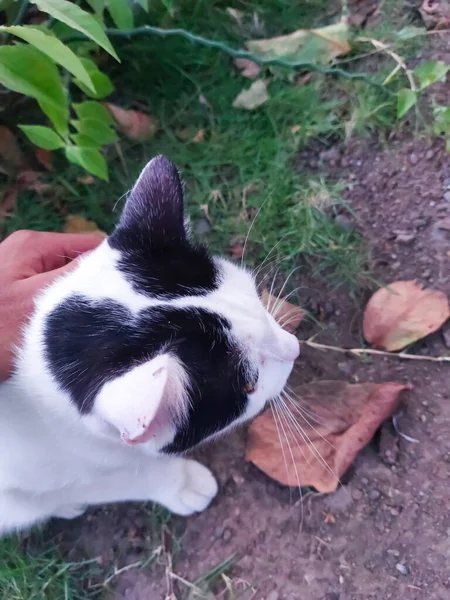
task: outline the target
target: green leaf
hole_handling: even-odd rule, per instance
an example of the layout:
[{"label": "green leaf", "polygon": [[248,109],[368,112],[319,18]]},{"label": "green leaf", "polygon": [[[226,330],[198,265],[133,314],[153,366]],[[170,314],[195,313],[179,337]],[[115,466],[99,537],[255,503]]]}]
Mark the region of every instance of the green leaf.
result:
[{"label": "green leaf", "polygon": [[114,120],[109,110],[99,102],[91,101],[86,101],[82,103],[75,103],[72,105],[79,119],[93,119],[99,121],[108,125],[114,125]]},{"label": "green leaf", "polygon": [[399,39],[403,40],[407,40],[412,39],[419,36],[426,35],[427,29],[414,26],[405,26],[396,34]]},{"label": "green leaf", "polygon": [[91,119],[80,120],[74,120],[70,123],[77,129],[78,133],[95,141],[96,141],[99,146],[116,142],[118,138],[117,137],[114,130],[108,125],[100,121]]},{"label": "green leaf", "polygon": [[397,118],[401,118],[416,104],[417,98],[416,94],[412,90],[408,88],[402,88],[397,94]]},{"label": "green leaf", "polygon": [[133,17],[133,13],[127,1],[128,0],[106,0],[106,5],[113,20],[115,24],[119,30],[126,31],[132,29],[134,21]]},{"label": "green leaf", "polygon": [[137,0],[138,4],[147,12],[149,12],[149,0]]},{"label": "green leaf", "polygon": [[165,7],[171,16],[173,16],[174,12],[174,0],[162,0],[162,2]]},{"label": "green leaf", "polygon": [[439,135],[443,133],[447,135],[450,133],[450,107],[441,106],[436,104],[433,106],[435,121],[433,126],[433,130],[435,135]]},{"label": "green leaf", "polygon": [[101,144],[100,144],[95,140],[85,135],[81,134],[74,134],[70,136],[72,141],[78,146],[82,147],[93,148],[100,148]]},{"label": "green leaf", "polygon": [[74,29],[81,32],[87,37],[95,42],[120,62],[120,61],[114,49],[98,21],[89,13],[85,11],[75,4],[67,0],[32,0],[42,12],[48,13],[52,17],[68,25]]},{"label": "green leaf", "polygon": [[88,88],[78,79],[74,79],[74,83],[88,96],[97,99],[101,99],[111,94],[114,89],[114,87],[111,81],[107,75],[101,72],[92,60],[86,58],[82,58],[81,61],[88,73],[95,89],[94,93]]},{"label": "green leaf", "polygon": [[10,90],[29,96],[37,100],[41,108],[54,124],[57,131],[63,136],[67,134],[68,112],[68,103],[56,65],[43,54],[31,46],[23,44],[17,44],[13,46],[0,46],[0,83]]},{"label": "green leaf", "polygon": [[445,81],[446,75],[450,68],[450,66],[441,61],[424,61],[412,72],[419,80],[421,90],[422,90],[438,81]]},{"label": "green leaf", "polygon": [[50,35],[35,27],[27,26],[17,26],[5,27],[1,26],[0,29],[12,34],[24,40],[35,47],[50,58],[55,62],[63,67],[81,81],[86,86],[93,91],[95,91],[91,80],[86,70],[83,66],[80,60],[71,49],[54,36]]},{"label": "green leaf", "polygon": [[94,11],[97,16],[102,16],[105,6],[105,0],[86,0],[89,5]]},{"label": "green leaf", "polygon": [[83,168],[90,173],[95,176],[106,181],[109,181],[108,172],[108,168],[105,160],[101,153],[96,148],[75,146],[68,146],[65,150],[66,156],[69,161]]},{"label": "green leaf", "polygon": [[64,142],[58,134],[50,128],[42,126],[24,125],[17,126],[22,130],[31,142],[35,145],[46,150],[55,150],[64,147]]}]

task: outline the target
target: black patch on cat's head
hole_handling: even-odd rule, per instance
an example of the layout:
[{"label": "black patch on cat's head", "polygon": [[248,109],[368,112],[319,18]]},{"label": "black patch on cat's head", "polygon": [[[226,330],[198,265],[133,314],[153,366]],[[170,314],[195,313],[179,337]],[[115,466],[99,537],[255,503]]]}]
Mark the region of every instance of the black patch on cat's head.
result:
[{"label": "black patch on cat's head", "polygon": [[96,396],[103,385],[164,351],[168,351],[177,356],[187,371],[190,383],[190,401],[187,419],[179,424],[174,440],[163,451],[170,453],[182,452],[228,426],[244,412],[247,404],[246,381],[250,369],[229,334],[230,323],[219,315],[200,308],[175,308],[168,306],[151,307],[134,315],[124,306],[112,300],[92,300],[74,295],[53,310],[48,317],[44,333],[46,362],[56,382],[67,393],[82,415],[92,411]]},{"label": "black patch on cat's head", "polygon": [[217,270],[206,249],[191,242],[186,235],[182,184],[176,167],[164,156],[158,156],[149,162],[138,179],[127,200],[119,223],[109,240],[110,247],[120,251],[119,269],[137,292],[158,297],[177,297],[189,295],[203,295],[216,289],[218,282]]}]

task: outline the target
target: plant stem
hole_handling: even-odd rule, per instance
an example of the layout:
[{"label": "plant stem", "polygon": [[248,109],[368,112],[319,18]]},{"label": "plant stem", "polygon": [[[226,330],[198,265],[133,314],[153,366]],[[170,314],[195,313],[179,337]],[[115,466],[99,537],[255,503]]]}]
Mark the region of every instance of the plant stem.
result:
[{"label": "plant stem", "polygon": [[[106,33],[109,37],[124,38],[132,38],[137,36],[150,34],[162,37],[168,37],[177,36],[182,37],[194,43],[217,49],[235,58],[246,58],[260,65],[272,65],[300,69],[326,75],[339,76],[345,79],[363,81],[369,85],[379,88],[388,94],[392,95],[393,93],[381,84],[374,81],[367,75],[362,73],[350,73],[338,67],[322,67],[314,63],[301,61],[289,61],[282,59],[261,57],[244,50],[239,50],[232,48],[223,42],[213,40],[197,35],[191,33],[181,28],[171,29],[167,29],[146,25],[127,31],[123,31],[113,28],[106,29]],[[69,43],[86,39],[83,35],[77,35],[61,40],[65,43]]]},{"label": "plant stem", "polygon": [[20,4],[19,9],[13,23],[13,25],[21,25],[28,7],[29,1],[30,0],[22,0]]}]

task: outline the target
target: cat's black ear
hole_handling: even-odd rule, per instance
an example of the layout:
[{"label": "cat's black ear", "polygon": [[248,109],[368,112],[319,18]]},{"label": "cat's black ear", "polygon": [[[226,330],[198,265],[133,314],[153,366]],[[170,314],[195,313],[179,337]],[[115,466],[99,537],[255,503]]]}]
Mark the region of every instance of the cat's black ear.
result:
[{"label": "cat's black ear", "polygon": [[186,236],[184,218],[184,206],[182,185],[177,168],[164,155],[159,155],[151,160],[143,170],[128,197],[120,221],[120,227],[128,230],[137,231],[154,241],[165,242],[184,239]]}]

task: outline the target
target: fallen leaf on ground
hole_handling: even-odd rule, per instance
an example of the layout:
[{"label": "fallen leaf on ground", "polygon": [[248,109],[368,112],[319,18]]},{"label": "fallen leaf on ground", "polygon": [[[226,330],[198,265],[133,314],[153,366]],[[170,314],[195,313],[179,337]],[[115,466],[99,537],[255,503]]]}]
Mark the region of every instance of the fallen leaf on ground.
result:
[{"label": "fallen leaf on ground", "polygon": [[254,79],[258,77],[261,71],[261,66],[249,59],[243,58],[235,58],[234,63],[243,76],[250,79]]},{"label": "fallen leaf on ground", "polygon": [[32,190],[36,192],[40,195],[44,195],[49,193],[55,190],[55,185],[41,181],[41,173],[31,170],[24,170],[17,175],[16,182],[20,190]]},{"label": "fallen leaf on ground", "polygon": [[12,174],[22,169],[26,169],[28,166],[28,162],[17,141],[15,136],[10,129],[4,126],[0,126],[0,163],[4,172],[8,174]]},{"label": "fallen leaf on ground", "polygon": [[421,285],[413,281],[398,281],[378,290],[370,299],[364,312],[363,329],[365,339],[374,347],[389,351],[397,351],[418,340],[438,330],[450,316],[448,300],[445,294],[439,291],[423,289]]},{"label": "fallen leaf on ground", "polygon": [[204,141],[205,133],[203,129],[200,129],[196,134],[193,139],[192,141],[195,143],[200,143]]},{"label": "fallen leaf on ground", "polygon": [[54,185],[49,183],[42,182],[40,173],[32,170],[21,170],[16,176],[13,182],[6,187],[0,200],[0,219],[1,219],[14,210],[16,206],[19,193],[24,190],[30,190],[34,191],[41,196],[47,195],[54,192],[58,188]]},{"label": "fallen leaf on ground", "polygon": [[17,184],[13,184],[5,188],[2,195],[0,202],[0,220],[1,220],[15,209],[17,202],[19,190]]},{"label": "fallen leaf on ground", "polygon": [[228,248],[228,253],[233,257],[240,260],[242,259],[244,250],[244,238],[238,237],[240,238],[232,239],[230,242]]},{"label": "fallen leaf on ground", "polygon": [[98,227],[95,222],[88,220],[81,216],[75,215],[68,215],[66,219],[64,230],[65,233],[87,233],[96,232],[103,233]]},{"label": "fallen leaf on ground", "polygon": [[[379,426],[396,412],[400,401],[400,391],[411,389],[412,385],[389,382],[381,383],[348,384],[342,381],[317,381],[308,384],[294,385],[293,391],[300,400],[284,401],[289,408],[290,415],[281,403],[276,403],[276,409],[270,408],[258,417],[250,426],[246,458],[270,477],[285,485],[294,486],[311,486],[321,493],[330,493],[337,489],[340,479],[348,469],[358,453],[372,438]],[[302,436],[294,425],[293,418],[302,429]]]},{"label": "fallen leaf on ground", "polygon": [[349,33],[348,23],[342,22],[318,29],[304,29],[298,30],[288,35],[267,39],[253,40],[246,42],[247,49],[259,57],[273,59],[279,58],[297,62],[310,62],[320,64],[327,64],[335,58],[350,51],[351,47],[348,41]]},{"label": "fallen leaf on ground", "polygon": [[36,147],[34,151],[37,161],[48,170],[51,171],[53,168],[53,156],[52,152],[41,148]]},{"label": "fallen leaf on ground", "polygon": [[77,178],[77,181],[86,185],[91,185],[95,183],[95,178],[91,175],[85,175],[87,176],[82,176]]},{"label": "fallen leaf on ground", "polygon": [[233,103],[233,108],[239,108],[248,110],[252,110],[262,105],[269,99],[269,95],[267,91],[267,81],[263,80],[257,80],[247,89],[245,89],[238,94]]},{"label": "fallen leaf on ground", "polygon": [[437,29],[439,30],[448,28],[450,24],[450,2],[447,0],[440,0],[436,2],[436,0],[424,0],[419,10],[419,11],[427,29]]},{"label": "fallen leaf on ground", "polygon": [[105,103],[106,108],[108,108],[122,133],[127,137],[134,140],[145,141],[153,138],[159,127],[159,121],[155,118],[141,112],[133,110],[126,110],[116,105],[109,103]]},{"label": "fallen leaf on ground", "polygon": [[283,299],[271,295],[267,290],[263,290],[261,297],[262,303],[286,331],[293,333],[298,327],[304,317],[304,311],[299,307]]}]

